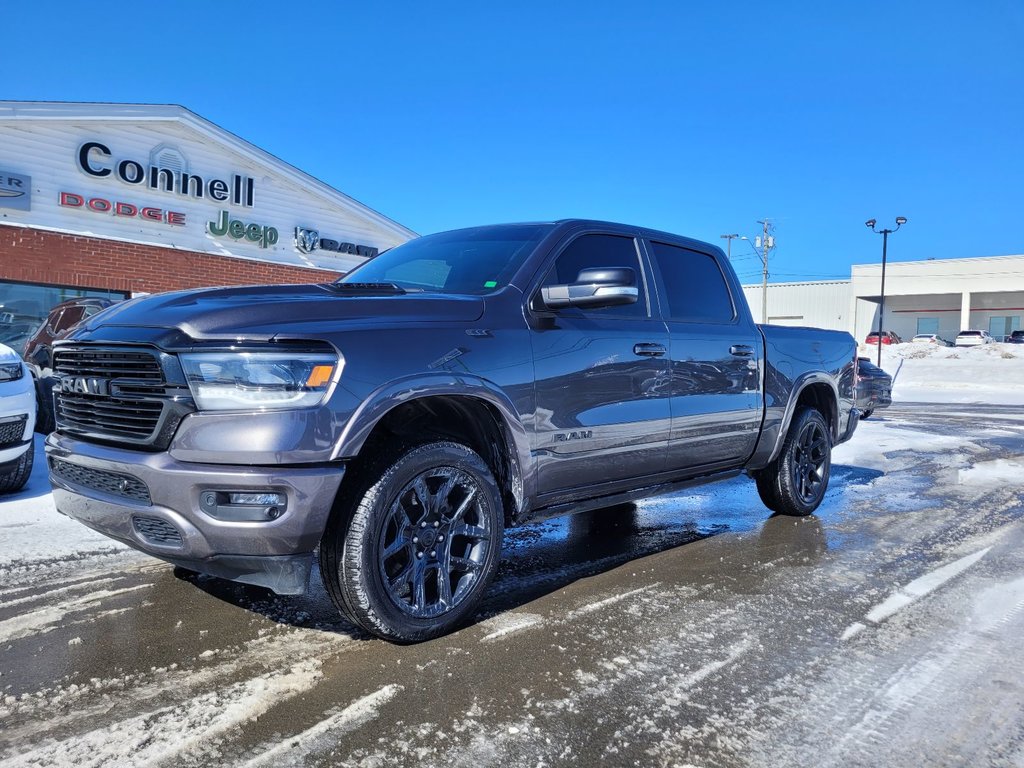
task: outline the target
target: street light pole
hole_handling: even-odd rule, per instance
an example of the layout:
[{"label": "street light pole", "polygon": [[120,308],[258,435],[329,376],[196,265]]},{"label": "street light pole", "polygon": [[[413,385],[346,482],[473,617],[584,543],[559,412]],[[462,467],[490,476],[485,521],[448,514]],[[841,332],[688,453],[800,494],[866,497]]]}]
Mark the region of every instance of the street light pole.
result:
[{"label": "street light pole", "polygon": [[881,360],[883,325],[885,297],[885,276],[887,256],[887,236],[897,230],[908,221],[905,217],[896,217],[896,229],[885,228],[881,230],[875,230],[876,220],[871,218],[864,224],[878,234],[883,234],[883,250],[881,268],[881,277],[878,330],[876,339],[877,349],[877,365],[881,368]]}]

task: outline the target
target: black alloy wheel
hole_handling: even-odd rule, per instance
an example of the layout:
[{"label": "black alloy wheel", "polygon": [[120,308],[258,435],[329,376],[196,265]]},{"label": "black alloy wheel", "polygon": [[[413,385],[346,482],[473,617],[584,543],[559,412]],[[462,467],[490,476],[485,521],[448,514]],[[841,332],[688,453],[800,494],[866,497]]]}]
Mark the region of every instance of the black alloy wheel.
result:
[{"label": "black alloy wheel", "polygon": [[826,432],[827,427],[820,420],[808,419],[802,426],[793,447],[794,454],[790,466],[793,486],[802,502],[806,504],[817,504],[824,492],[823,487],[826,478],[825,469],[829,459],[829,438]]},{"label": "black alloy wheel", "polygon": [[472,615],[498,566],[504,527],[504,512],[501,494],[488,463],[468,447],[454,442],[436,442],[412,448],[382,469],[356,465],[348,471],[364,473],[366,479],[333,512],[320,545],[321,576],[333,602],[352,621],[370,633],[395,642],[416,642],[447,634]]},{"label": "black alloy wheel", "polygon": [[455,467],[443,466],[422,472],[399,491],[381,528],[377,546],[379,574],[392,602],[411,616],[418,618],[432,618],[457,607],[470,595],[483,570],[489,549],[501,543],[495,541],[488,516],[482,512],[483,489],[473,476]]},{"label": "black alloy wheel", "polygon": [[830,474],[832,437],[828,424],[820,412],[810,407],[802,407],[795,414],[778,457],[764,469],[754,473],[758,492],[765,506],[776,513],[793,516],[805,516],[811,514],[820,504],[827,490]]}]

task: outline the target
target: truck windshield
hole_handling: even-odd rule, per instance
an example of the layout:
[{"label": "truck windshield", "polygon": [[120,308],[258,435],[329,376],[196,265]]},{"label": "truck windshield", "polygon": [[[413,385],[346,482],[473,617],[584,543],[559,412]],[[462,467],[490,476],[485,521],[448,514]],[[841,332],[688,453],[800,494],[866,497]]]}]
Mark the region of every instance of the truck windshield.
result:
[{"label": "truck windshield", "polygon": [[341,283],[391,283],[405,289],[461,294],[485,294],[503,287],[540,241],[554,226],[549,224],[523,224],[482,227],[450,231],[421,237],[384,252],[362,264],[336,282]]}]

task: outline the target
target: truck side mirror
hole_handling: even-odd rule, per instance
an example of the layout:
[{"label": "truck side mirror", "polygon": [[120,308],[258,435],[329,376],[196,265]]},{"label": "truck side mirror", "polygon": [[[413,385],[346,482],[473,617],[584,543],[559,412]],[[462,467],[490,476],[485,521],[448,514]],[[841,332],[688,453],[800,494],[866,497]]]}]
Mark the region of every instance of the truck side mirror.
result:
[{"label": "truck side mirror", "polygon": [[548,309],[557,309],[569,307],[586,308],[599,308],[637,303],[638,298],[635,271],[628,267],[615,267],[611,268],[587,268],[579,272],[576,283],[546,286],[541,289],[542,300]]}]

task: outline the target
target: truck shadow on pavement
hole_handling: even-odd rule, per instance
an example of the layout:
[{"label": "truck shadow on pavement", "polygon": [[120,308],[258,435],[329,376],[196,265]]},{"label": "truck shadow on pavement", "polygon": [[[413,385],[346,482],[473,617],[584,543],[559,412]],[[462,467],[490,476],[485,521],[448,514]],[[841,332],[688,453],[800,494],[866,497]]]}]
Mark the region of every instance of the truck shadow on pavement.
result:
[{"label": "truck shadow on pavement", "polygon": [[[471,625],[503,612],[516,609],[579,581],[611,570],[635,560],[682,547],[726,533],[744,533],[760,528],[751,541],[753,549],[746,553],[747,544],[737,542],[737,555],[756,559],[784,559],[803,564],[814,564],[828,551],[825,522],[836,509],[847,504],[843,497],[848,487],[866,485],[885,473],[862,467],[835,465],[832,469],[831,487],[818,515],[800,519],[769,514],[759,500],[751,482],[739,479],[689,492],[645,500],[637,504],[618,505],[506,530],[502,546],[502,563]],[[216,599],[258,614],[277,623],[365,639],[371,637],[340,616],[324,590],[318,569],[315,564],[305,596],[277,596],[268,590],[178,570],[174,574]]]}]

